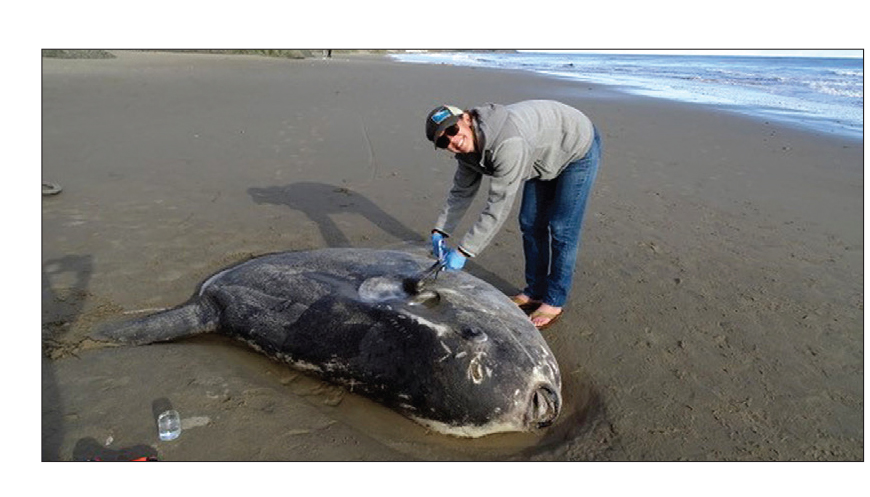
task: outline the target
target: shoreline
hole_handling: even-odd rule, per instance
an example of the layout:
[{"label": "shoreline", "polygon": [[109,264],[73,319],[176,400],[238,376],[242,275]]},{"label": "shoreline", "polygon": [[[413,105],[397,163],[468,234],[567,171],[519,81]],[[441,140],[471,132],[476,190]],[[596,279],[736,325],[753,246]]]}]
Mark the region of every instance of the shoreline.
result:
[{"label": "shoreline", "polygon": [[[63,192],[42,201],[42,459],[72,460],[77,443],[93,438],[110,449],[146,443],[164,460],[503,460],[720,461],[857,460],[863,459],[863,146],[687,104],[622,94],[604,86],[558,80],[525,72],[401,63],[382,56],[295,60],[157,53],[126,53],[112,60],[43,60],[43,178],[63,185]],[[344,390],[328,387],[217,338],[140,348],[88,349],[81,343],[90,328],[140,309],[178,306],[208,276],[253,254],[327,247],[384,247],[423,241],[448,190],[454,164],[424,139],[422,119],[439,102],[470,106],[489,101],[507,103],[530,98],[554,98],[586,111],[604,134],[604,160],[589,204],[574,289],[563,320],[543,334],[561,364],[566,411],[551,429],[539,434],[502,436],[473,441],[444,439]],[[514,216],[467,270],[508,293],[522,282],[521,246]],[[167,396],[183,416],[208,417],[210,423],[185,431],[177,444],[159,443],[148,420],[150,401]],[[481,202],[474,202],[458,232],[468,226]]]},{"label": "shoreline", "polygon": [[[579,86],[588,84],[595,86],[605,87],[626,96],[653,98],[674,103],[696,105],[706,107],[711,111],[725,111],[760,121],[774,121],[778,124],[787,126],[799,131],[845,139],[849,141],[863,142],[863,129],[834,129],[830,123],[812,116],[784,110],[776,111],[769,110],[765,111],[751,105],[725,104],[698,102],[683,98],[662,95],[658,95],[642,88],[625,85],[591,82],[571,75],[554,73],[540,70],[503,67],[496,67],[453,64],[441,62],[400,61],[400,55],[386,54],[385,57],[390,57],[395,62],[407,64],[445,65],[460,68],[473,68],[500,71],[516,71],[523,74],[531,74],[548,78],[564,80]],[[809,123],[813,121],[818,121],[817,125]]]}]

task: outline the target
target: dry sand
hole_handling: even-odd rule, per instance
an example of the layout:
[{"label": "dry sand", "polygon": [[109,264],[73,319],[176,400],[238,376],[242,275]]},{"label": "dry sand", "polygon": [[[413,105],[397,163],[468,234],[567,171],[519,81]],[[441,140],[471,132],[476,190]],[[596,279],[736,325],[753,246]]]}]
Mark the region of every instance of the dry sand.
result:
[{"label": "dry sand", "polygon": [[[863,143],[810,134],[712,109],[624,95],[598,86],[514,72],[404,64],[374,57],[298,61],[240,56],[115,52],[119,58],[102,60],[43,60],[43,179],[63,185],[63,193],[42,199],[42,459],[49,461],[150,454],[166,460],[368,460],[863,461]],[[573,295],[563,320],[543,333],[562,365],[566,410],[555,426],[541,433],[498,435],[470,441],[437,435],[364,398],[297,373],[254,352],[217,337],[140,348],[94,348],[83,337],[96,324],[182,303],[203,279],[227,265],[264,252],[328,247],[383,247],[424,240],[452,178],[453,162],[425,141],[422,117],[437,103],[507,103],[530,98],[555,98],[584,110],[604,133],[605,155],[589,208]],[[521,244],[514,218],[467,270],[511,293],[522,283]],[[181,412],[185,431],[173,442],[158,441],[153,410],[168,402]]]}]

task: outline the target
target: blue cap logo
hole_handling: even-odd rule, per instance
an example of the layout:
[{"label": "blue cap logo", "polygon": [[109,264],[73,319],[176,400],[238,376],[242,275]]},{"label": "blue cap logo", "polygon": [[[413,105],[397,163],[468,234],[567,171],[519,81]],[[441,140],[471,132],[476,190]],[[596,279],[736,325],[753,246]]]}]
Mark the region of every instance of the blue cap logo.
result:
[{"label": "blue cap logo", "polygon": [[439,124],[452,115],[451,111],[447,108],[443,108],[443,109],[437,112],[432,116],[432,120],[435,124]]}]

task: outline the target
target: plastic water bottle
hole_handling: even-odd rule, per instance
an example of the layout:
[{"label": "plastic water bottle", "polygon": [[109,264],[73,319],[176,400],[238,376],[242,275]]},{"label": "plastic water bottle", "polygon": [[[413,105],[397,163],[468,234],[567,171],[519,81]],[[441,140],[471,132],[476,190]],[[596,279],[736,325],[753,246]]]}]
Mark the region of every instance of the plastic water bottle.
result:
[{"label": "plastic water bottle", "polygon": [[160,440],[165,441],[173,440],[179,437],[181,432],[181,425],[179,413],[175,410],[166,410],[159,415],[157,421]]}]

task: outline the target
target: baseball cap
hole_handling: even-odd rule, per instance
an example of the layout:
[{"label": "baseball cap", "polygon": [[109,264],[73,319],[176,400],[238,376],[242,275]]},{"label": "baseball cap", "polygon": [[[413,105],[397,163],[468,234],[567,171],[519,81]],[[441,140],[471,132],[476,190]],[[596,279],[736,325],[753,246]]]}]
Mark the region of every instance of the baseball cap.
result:
[{"label": "baseball cap", "polygon": [[430,112],[426,119],[426,133],[427,139],[434,142],[435,138],[447,128],[458,122],[464,112],[455,106],[445,105],[440,105]]}]

